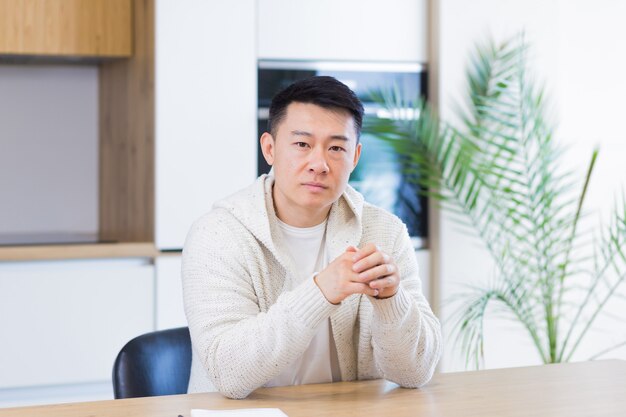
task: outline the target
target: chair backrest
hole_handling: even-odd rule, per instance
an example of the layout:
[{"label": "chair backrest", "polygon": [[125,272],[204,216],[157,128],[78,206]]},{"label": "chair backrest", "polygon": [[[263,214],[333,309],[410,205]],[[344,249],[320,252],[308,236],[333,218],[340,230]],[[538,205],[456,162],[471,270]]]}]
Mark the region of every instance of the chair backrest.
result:
[{"label": "chair backrest", "polygon": [[188,328],[184,327],[153,332],[136,337],[127,343],[118,354],[113,367],[113,381],[114,395],[116,399],[127,398],[166,395],[183,394],[187,392],[191,366],[191,342]]}]

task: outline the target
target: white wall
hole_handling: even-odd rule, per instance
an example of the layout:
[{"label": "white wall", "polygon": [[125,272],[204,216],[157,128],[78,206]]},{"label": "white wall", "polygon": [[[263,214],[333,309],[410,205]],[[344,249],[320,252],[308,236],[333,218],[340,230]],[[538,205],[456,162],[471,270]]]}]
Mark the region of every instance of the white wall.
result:
[{"label": "white wall", "polygon": [[[563,64],[559,70],[558,86],[560,101],[559,110],[560,120],[559,139],[572,148],[567,160],[569,167],[580,169],[588,165],[592,149],[597,145],[600,151],[587,196],[587,209],[595,213],[580,225],[582,229],[591,228],[598,231],[599,219],[606,220],[612,208],[615,196],[621,197],[621,190],[626,191],[626,170],[624,162],[626,155],[626,130],[623,123],[626,106],[623,101],[626,96],[626,49],[622,45],[626,35],[626,3],[619,0],[597,0],[592,2],[581,0],[559,0],[560,13],[559,52]],[[597,330],[590,333],[574,356],[574,360],[584,360],[605,348],[626,340],[626,326],[623,320],[626,315],[626,305],[623,298],[616,298],[608,305],[607,314],[596,321]],[[626,359],[626,346],[603,357]],[[610,315],[621,315],[622,321],[613,320]],[[626,294],[626,288],[621,289],[622,294]]]},{"label": "white wall", "polygon": [[[496,40],[502,40],[523,29],[532,47],[530,63],[538,79],[545,81],[550,100],[552,121],[560,123],[556,140],[571,146],[571,151],[564,159],[567,165],[575,168],[583,175],[593,144],[602,143],[602,153],[589,197],[592,206],[605,209],[611,205],[611,198],[618,182],[626,183],[626,171],[618,165],[626,154],[626,143],[620,121],[624,107],[620,99],[626,95],[626,83],[623,77],[626,67],[624,49],[613,46],[618,40],[626,38],[626,29],[620,24],[626,17],[624,5],[617,0],[603,0],[598,2],[559,0],[475,0],[468,2],[461,0],[442,0],[435,32],[439,42],[439,80],[440,110],[443,118],[453,118],[453,106],[465,91],[464,70],[468,55],[476,42],[493,35]],[[449,298],[460,290],[459,284],[483,282],[493,275],[493,264],[481,242],[460,232],[443,212],[440,227],[439,244],[437,248],[440,292],[442,300],[441,315],[448,331],[451,313]],[[492,319],[485,322],[485,364],[487,368],[539,364],[539,358],[523,330],[515,323]],[[464,368],[448,339],[442,369],[446,371]],[[575,359],[584,359],[607,343],[598,340],[595,334],[593,346],[586,346]],[[615,324],[607,324],[611,338],[618,338]],[[621,330],[622,339],[626,338]]]},{"label": "white wall", "polygon": [[98,70],[96,66],[4,65],[0,66],[0,234],[39,233],[62,231],[72,233],[96,233],[98,226],[98,95]]}]

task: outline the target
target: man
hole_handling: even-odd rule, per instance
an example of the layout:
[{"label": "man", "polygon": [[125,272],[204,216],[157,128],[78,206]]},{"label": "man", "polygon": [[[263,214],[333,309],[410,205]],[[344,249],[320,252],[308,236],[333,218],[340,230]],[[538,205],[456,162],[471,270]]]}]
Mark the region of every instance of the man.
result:
[{"label": "man", "polygon": [[182,271],[185,308],[191,334],[193,353],[189,392],[218,391],[231,398],[244,398],[258,387],[380,378],[385,378],[406,387],[419,387],[430,380],[439,357],[441,344],[440,325],[421,292],[417,263],[405,225],[395,216],[365,202],[360,194],[346,184],[362,153],[359,138],[363,115],[363,105],[350,89],[332,77],[314,77],[293,84],[275,96],[270,107],[269,130],[260,139],[264,157],[272,167],[271,175],[262,175],[249,187],[214,205],[213,210],[194,223],[185,242]]}]

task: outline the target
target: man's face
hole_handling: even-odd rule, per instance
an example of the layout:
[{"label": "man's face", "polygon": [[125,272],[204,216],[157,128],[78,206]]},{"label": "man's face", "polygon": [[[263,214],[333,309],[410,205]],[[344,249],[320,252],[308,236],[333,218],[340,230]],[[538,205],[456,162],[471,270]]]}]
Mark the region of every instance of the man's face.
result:
[{"label": "man's face", "polygon": [[284,221],[290,215],[284,211],[295,211],[303,214],[308,213],[315,218],[321,212],[325,216],[332,203],[338,199],[344,191],[351,173],[358,162],[362,145],[357,143],[356,131],[353,116],[347,111],[329,110],[313,104],[294,102],[288,105],[285,117],[278,125],[275,138],[266,132],[261,138],[262,150],[268,163],[273,166],[275,178],[274,191],[274,198],[280,218]]}]

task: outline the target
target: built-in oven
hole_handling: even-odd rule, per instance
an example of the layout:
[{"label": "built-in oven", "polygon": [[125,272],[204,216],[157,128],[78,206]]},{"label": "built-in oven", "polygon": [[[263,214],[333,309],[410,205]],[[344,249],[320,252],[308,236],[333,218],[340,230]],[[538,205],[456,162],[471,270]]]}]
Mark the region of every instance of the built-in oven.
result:
[{"label": "built-in oven", "polygon": [[[416,63],[384,63],[292,61],[262,60],[258,66],[258,134],[256,139],[258,156],[258,174],[268,173],[270,169],[263,157],[258,139],[262,133],[266,131],[271,99],[277,92],[298,80],[317,75],[327,75],[335,77],[353,90],[364,104],[365,118],[390,117],[388,113],[372,99],[371,92],[396,87],[405,98],[414,101],[418,96],[427,97],[427,73],[424,65]],[[350,178],[350,184],[365,196],[366,201],[383,208],[399,216],[405,223],[416,247],[422,248],[427,246],[428,229],[427,224],[427,198],[419,194],[418,186],[404,175],[401,159],[388,144],[367,131],[367,120],[364,120],[364,128],[361,135],[362,153],[359,163]]]}]

